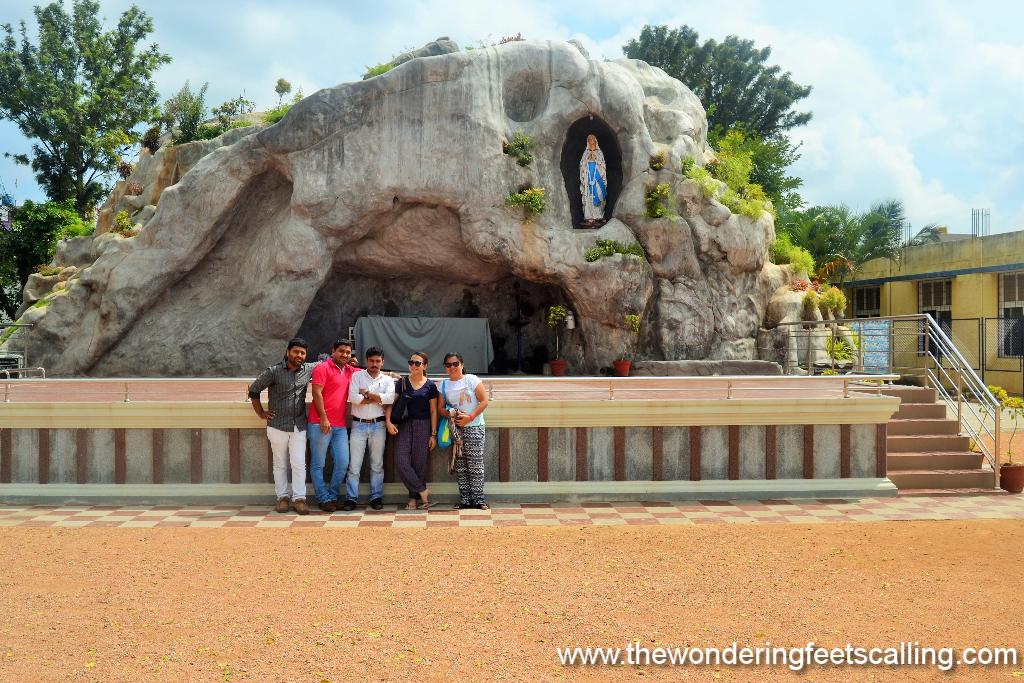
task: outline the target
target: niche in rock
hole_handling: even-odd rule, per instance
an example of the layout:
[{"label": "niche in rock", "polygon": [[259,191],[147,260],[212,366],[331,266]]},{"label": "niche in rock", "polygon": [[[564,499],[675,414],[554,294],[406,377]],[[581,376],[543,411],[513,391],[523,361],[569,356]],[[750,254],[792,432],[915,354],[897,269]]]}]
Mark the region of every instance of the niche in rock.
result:
[{"label": "niche in rock", "polygon": [[617,137],[608,124],[596,116],[588,116],[574,122],[567,131],[562,150],[560,165],[570,206],[573,228],[583,227],[584,220],[583,201],[580,179],[580,164],[587,146],[588,135],[595,135],[598,145],[604,156],[607,172],[606,186],[607,194],[604,209],[604,220],[610,219],[622,187],[622,156]]},{"label": "niche in rock", "polygon": [[[554,357],[554,333],[546,324],[547,307],[566,302],[566,297],[558,286],[531,282],[507,275],[490,282],[470,284],[431,277],[410,277],[411,268],[394,278],[353,273],[347,268],[336,268],[324,282],[307,312],[297,335],[309,341],[311,358],[330,351],[332,340],[346,337],[349,327],[355,325],[358,318],[366,316],[411,317],[480,317],[488,319],[495,356],[488,372],[495,374],[510,374],[519,367],[528,374],[540,374],[544,363]],[[443,373],[439,359],[431,358],[429,373]],[[521,328],[521,364],[517,363],[517,332]],[[387,367],[396,367],[401,364],[385,358]],[[563,350],[569,341],[563,329]],[[581,329],[574,333],[582,345]]]}]

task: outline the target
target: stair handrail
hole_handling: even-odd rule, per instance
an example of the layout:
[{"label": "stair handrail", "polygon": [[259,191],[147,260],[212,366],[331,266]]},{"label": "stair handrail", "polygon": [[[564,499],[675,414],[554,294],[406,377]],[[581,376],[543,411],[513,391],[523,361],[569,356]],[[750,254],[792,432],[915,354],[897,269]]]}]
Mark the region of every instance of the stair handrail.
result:
[{"label": "stair handrail", "polygon": [[[956,410],[959,432],[970,436],[986,461],[992,468],[996,487],[998,487],[1001,426],[1001,406],[986,385],[949,336],[929,313],[920,313],[864,318],[844,318],[816,321],[790,321],[777,323],[778,326],[802,326],[810,332],[816,332],[820,326],[859,326],[870,321],[908,322],[916,321],[924,327],[919,334],[926,340],[923,355],[930,359],[936,369],[925,367],[926,376],[935,389],[937,394],[949,408]],[[965,389],[979,402],[980,414],[970,403],[963,400]],[[941,379],[940,373],[945,376],[949,384],[956,387],[956,397],[951,396]],[[947,370],[944,360],[949,362],[950,369],[957,374],[955,380]],[[992,445],[990,449],[983,436],[990,436]],[[932,348],[938,349],[938,354],[933,353]],[[969,413],[974,419],[965,419]],[[989,426],[990,417],[994,425]],[[888,367],[890,374],[894,368]]]}]

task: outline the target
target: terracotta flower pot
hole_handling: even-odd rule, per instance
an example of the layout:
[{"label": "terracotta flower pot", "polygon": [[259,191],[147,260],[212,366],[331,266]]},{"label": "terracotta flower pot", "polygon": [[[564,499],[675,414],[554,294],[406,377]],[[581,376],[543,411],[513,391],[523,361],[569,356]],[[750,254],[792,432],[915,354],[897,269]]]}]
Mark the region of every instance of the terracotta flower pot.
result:
[{"label": "terracotta flower pot", "polygon": [[568,365],[568,361],[561,359],[557,359],[550,361],[550,367],[553,376],[560,377],[565,376]]},{"label": "terracotta flower pot", "polygon": [[613,371],[615,376],[620,377],[628,377],[630,374],[631,364],[631,360],[620,359],[613,361]]},{"label": "terracotta flower pot", "polygon": [[1000,469],[1000,487],[1010,493],[1021,493],[1024,489],[1024,464],[1016,463],[1012,465],[1003,464]]}]

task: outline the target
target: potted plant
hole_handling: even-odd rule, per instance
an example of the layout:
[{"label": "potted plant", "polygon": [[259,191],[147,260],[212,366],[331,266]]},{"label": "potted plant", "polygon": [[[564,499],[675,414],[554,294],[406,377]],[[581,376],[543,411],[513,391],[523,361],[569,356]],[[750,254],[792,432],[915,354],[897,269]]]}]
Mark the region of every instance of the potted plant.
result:
[{"label": "potted plant", "polygon": [[1017,431],[1021,417],[1024,417],[1024,398],[1018,397],[1011,397],[1004,389],[994,386],[989,386],[993,394],[1000,404],[1000,409],[1007,413],[1013,424],[1013,430],[1010,435],[1006,449],[1007,461],[1000,466],[1000,487],[1010,493],[1021,493],[1024,489],[1024,462],[1014,462],[1012,443]]},{"label": "potted plant", "polygon": [[559,305],[549,307],[547,324],[551,329],[555,331],[555,343],[556,347],[554,359],[550,361],[551,372],[553,376],[561,377],[565,375],[568,366],[568,362],[560,357],[560,335],[559,328],[565,320],[569,312],[565,306]]},{"label": "potted plant", "polygon": [[[632,333],[636,345],[639,341],[639,336],[641,320],[640,315],[636,314],[626,314],[625,319],[627,327]],[[630,376],[631,364],[631,360],[621,358],[613,361],[613,371],[615,376],[626,377]]]}]

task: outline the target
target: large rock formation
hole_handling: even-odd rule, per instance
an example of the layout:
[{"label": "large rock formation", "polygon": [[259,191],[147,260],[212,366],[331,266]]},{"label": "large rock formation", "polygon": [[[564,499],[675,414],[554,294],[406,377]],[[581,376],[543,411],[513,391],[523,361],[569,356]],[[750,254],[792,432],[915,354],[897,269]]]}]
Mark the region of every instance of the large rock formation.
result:
[{"label": "large rock formation", "polygon": [[[542,362],[554,340],[543,322],[545,306],[563,302],[575,311],[579,328],[563,335],[563,352],[575,372],[595,372],[619,356],[653,359],[756,359],[755,339],[770,296],[790,275],[764,259],[775,230],[769,214],[755,221],[731,213],[680,173],[682,159],[710,160],[703,107],[687,87],[640,60],[591,61],[571,43],[513,42],[497,47],[411,59],[377,78],[321,90],[298,103],[274,127],[235,129],[216,141],[161,148],[153,158],[146,153],[129,185],[139,194],[114,193],[97,238],[62,246],[54,264],[76,266],[38,302],[27,300],[22,321],[36,323],[30,334],[33,359],[58,375],[244,375],[280,356],[285,339],[302,332],[321,351],[361,315],[476,315],[490,318],[500,359],[512,354],[510,319],[521,309],[531,322],[524,330],[528,358]],[[573,202],[578,202],[578,137],[597,130],[609,161],[609,221],[598,230],[574,230]],[[544,187],[548,210],[529,221],[503,198],[525,186]],[[643,245],[647,259],[619,254],[587,263],[583,254],[599,237]],[[676,216],[658,219],[644,217],[644,194],[657,183],[667,183]],[[502,150],[517,131],[532,137],[535,161],[524,168]],[[136,238],[105,231],[114,209],[128,209],[142,227]],[[643,315],[639,340],[629,331],[626,315]],[[651,155],[667,152],[664,170],[650,170]]]}]

